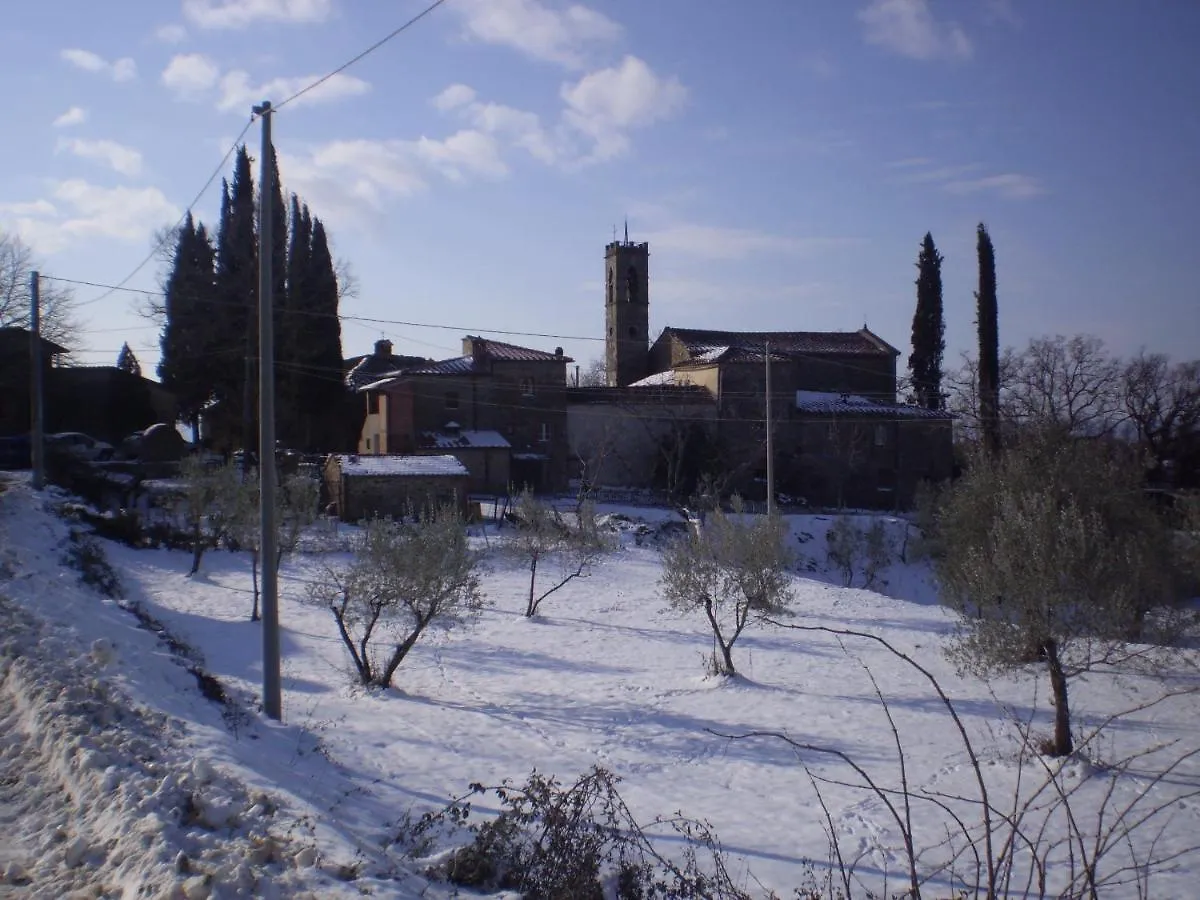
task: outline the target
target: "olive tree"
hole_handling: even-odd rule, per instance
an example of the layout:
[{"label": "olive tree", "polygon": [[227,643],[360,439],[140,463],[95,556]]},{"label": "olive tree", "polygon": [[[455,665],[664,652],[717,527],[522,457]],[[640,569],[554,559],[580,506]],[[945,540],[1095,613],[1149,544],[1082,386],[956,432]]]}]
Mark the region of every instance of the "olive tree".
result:
[{"label": "olive tree", "polygon": [[732,654],[734,645],[753,616],[781,614],[792,599],[788,568],[791,560],[785,523],[779,515],[755,516],[745,514],[741,499],[735,496],[732,501],[732,513],[728,514],[719,508],[712,510],[701,523],[693,521],[687,534],[664,552],[660,590],[672,608],[685,613],[703,610],[721,657],[713,653],[712,667],[715,674],[736,675]]},{"label": "olive tree", "polygon": [[1142,497],[1137,466],[1116,447],[1104,442],[1072,440],[1058,431],[1029,438],[996,459],[978,458],[973,467],[944,497],[936,521],[939,550],[935,563],[945,602],[960,614],[960,631],[950,651],[960,668],[982,675],[1044,661],[1050,680],[1055,713],[1052,755],[1067,755],[1073,748],[1068,690],[1069,678],[1106,661],[1111,663],[1129,651],[1129,640],[1156,641],[1170,637],[1175,618],[1168,612],[1175,586],[1165,525]]},{"label": "olive tree", "polygon": [[218,547],[239,530],[243,518],[240,473],[233,465],[210,466],[197,456],[191,456],[184,460],[181,468],[187,524],[192,546],[192,563],[188,576],[198,574],[203,556],[207,551]]},{"label": "olive tree", "polygon": [[390,687],[395,672],[419,639],[431,629],[451,627],[473,618],[482,607],[477,555],[469,548],[463,524],[455,508],[445,507],[407,517],[406,521],[374,520],[367,522],[353,541],[351,562],[340,568],[330,566],[309,584],[308,602],[330,611],[362,685]]},{"label": "olive tree", "polygon": [[[528,568],[530,574],[525,616],[530,618],[537,615],[541,602],[574,580],[589,576],[592,567],[611,546],[607,536],[599,528],[596,520],[594,504],[584,498],[577,502],[572,521],[530,492],[525,490],[518,498],[514,511],[517,527],[516,532],[505,545],[506,552]],[[539,572],[543,577],[543,584],[538,584]],[[548,568],[551,573],[549,579],[544,579]]]}]

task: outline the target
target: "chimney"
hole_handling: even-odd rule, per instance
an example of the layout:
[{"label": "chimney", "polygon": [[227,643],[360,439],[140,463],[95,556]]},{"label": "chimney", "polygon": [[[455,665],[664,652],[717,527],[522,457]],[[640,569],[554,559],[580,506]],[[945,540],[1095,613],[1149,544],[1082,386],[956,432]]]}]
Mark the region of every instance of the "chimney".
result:
[{"label": "chimney", "polygon": [[554,353],[556,357],[561,358],[564,354],[563,347],[556,347]]},{"label": "chimney", "polygon": [[393,345],[391,341],[386,339],[380,339],[375,342],[374,349],[374,355],[378,357],[389,357],[392,355]]}]

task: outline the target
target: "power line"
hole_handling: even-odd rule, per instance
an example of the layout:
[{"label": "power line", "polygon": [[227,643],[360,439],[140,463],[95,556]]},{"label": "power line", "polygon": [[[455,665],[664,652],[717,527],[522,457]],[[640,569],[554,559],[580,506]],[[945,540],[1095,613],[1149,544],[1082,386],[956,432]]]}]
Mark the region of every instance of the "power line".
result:
[{"label": "power line", "polygon": [[349,60],[315,81],[290,96],[274,107],[275,111],[281,110],[289,104],[313,90],[358,62],[418,22],[443,4],[446,0],[436,0],[432,4],[412,18]]},{"label": "power line", "polygon": [[[239,134],[175,224],[167,230],[143,260],[127,275],[115,285],[90,285],[100,287],[107,287],[106,292],[94,298],[73,305],[77,307],[87,306],[105,299],[117,290],[134,290],[125,287],[155,256],[171,238],[222,171],[228,161],[255,120],[256,116],[251,116]],[[53,279],[60,281],[70,282],[66,279]]]}]

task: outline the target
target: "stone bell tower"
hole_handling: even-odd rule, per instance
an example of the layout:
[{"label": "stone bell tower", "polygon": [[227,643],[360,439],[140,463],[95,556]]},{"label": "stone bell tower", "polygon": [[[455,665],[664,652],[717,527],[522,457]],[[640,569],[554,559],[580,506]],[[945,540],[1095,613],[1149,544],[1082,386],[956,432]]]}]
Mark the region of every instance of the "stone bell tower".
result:
[{"label": "stone bell tower", "polygon": [[627,223],[624,242],[615,240],[606,246],[605,263],[606,356],[607,385],[611,387],[624,387],[648,375],[649,341],[648,298],[648,243],[629,242]]}]

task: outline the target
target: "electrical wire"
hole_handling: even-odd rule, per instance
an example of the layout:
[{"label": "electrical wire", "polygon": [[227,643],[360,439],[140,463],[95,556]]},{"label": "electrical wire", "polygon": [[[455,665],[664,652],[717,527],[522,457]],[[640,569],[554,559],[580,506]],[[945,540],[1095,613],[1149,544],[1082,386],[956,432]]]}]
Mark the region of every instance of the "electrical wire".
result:
[{"label": "electrical wire", "polygon": [[[253,114],[217,165],[174,225],[167,230],[143,260],[128,274],[115,285],[107,285],[108,290],[99,296],[73,304],[75,308],[91,305],[105,299],[114,292],[120,290],[136,291],[125,287],[155,256],[172,237],[195,206],[220,174],[256,118]],[[56,278],[51,280],[70,282],[66,279]]]},{"label": "electrical wire", "polygon": [[379,40],[352,58],[320,78],[312,82],[273,107],[273,111],[279,111],[288,105],[347,69],[378,49],[434,11],[438,7],[442,5],[447,0],[436,0],[432,4]]}]

